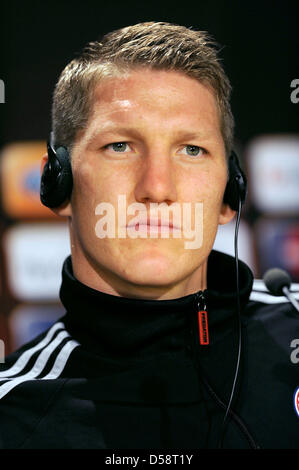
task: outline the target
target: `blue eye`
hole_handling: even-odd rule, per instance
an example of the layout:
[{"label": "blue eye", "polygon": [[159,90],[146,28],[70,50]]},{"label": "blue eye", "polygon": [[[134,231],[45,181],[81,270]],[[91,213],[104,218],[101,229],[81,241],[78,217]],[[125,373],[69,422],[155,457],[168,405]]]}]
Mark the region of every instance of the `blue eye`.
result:
[{"label": "blue eye", "polygon": [[188,145],[184,148],[186,148],[187,154],[191,156],[195,156],[199,155],[200,151],[203,150],[201,147],[194,145]]},{"label": "blue eye", "polygon": [[208,153],[206,149],[202,147],[195,145],[188,144],[190,145],[185,145],[180,151],[179,153],[183,153],[183,154],[191,157],[195,157],[199,156],[201,158]]},{"label": "blue eye", "polygon": [[113,150],[116,152],[122,152],[126,151],[127,145],[127,143],[123,142],[118,142],[114,143],[109,145],[111,145]]}]

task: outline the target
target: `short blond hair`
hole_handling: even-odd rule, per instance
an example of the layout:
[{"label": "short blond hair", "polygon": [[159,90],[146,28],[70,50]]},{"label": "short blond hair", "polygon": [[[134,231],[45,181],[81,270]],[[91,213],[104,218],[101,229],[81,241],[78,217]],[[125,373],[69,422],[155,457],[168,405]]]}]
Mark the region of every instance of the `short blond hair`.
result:
[{"label": "short blond hair", "polygon": [[144,67],[154,70],[163,70],[180,71],[209,87],[214,93],[219,110],[220,126],[227,157],[231,152],[233,141],[234,121],[230,105],[231,86],[218,56],[217,45],[208,33],[204,31],[197,31],[183,26],[162,22],[145,22],[107,33],[101,40],[88,43],[83,50],[80,56],[71,61],[62,72],[54,91],[52,114],[52,128],[56,145],[63,145],[71,151],[77,132],[86,126],[90,113],[95,85],[104,77],[128,73],[134,69]]}]

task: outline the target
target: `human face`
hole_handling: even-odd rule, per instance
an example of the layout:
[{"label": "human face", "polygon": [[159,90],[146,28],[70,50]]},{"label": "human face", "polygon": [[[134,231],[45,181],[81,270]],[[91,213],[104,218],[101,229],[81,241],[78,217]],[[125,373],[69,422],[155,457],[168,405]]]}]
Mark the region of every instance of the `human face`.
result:
[{"label": "human face", "polygon": [[[70,216],[70,229],[74,272],[77,278],[92,287],[116,295],[149,298],[175,298],[197,291],[204,281],[205,274],[203,269],[213,245],[218,225],[228,222],[235,215],[222,201],[227,179],[227,170],[224,144],[220,129],[218,109],[212,91],[196,80],[176,71],[157,71],[146,69],[137,69],[127,75],[107,78],[100,82],[95,89],[91,113],[86,128],[78,133],[72,153],[72,165],[74,184],[70,205],[61,214]],[[119,195],[125,195],[127,205],[138,202],[143,203],[149,216],[151,203],[181,204],[186,202],[191,203],[193,215],[196,202],[203,203],[203,242],[199,249],[186,249],[184,237],[154,238],[132,238],[128,236],[124,238],[116,238],[98,238],[95,229],[99,216],[94,213],[98,203],[106,202],[112,204],[117,215]],[[192,217],[192,227],[196,220]]]}]

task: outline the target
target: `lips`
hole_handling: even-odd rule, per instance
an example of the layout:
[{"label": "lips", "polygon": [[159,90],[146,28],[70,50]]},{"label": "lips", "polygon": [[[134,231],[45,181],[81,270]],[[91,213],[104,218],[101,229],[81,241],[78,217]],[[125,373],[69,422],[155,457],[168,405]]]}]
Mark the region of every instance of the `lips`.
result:
[{"label": "lips", "polygon": [[162,219],[155,219],[148,217],[146,218],[140,218],[138,222],[131,221],[127,226],[127,228],[134,227],[138,229],[140,227],[139,226],[156,227],[166,227],[172,229],[179,229],[179,227],[171,222],[160,220]]}]

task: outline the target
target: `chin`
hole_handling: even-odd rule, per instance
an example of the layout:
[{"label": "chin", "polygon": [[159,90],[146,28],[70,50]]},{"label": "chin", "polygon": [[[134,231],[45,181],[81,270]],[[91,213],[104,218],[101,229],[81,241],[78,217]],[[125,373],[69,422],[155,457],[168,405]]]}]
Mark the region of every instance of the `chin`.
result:
[{"label": "chin", "polygon": [[146,285],[159,286],[168,285],[178,281],[180,276],[176,270],[174,264],[174,260],[172,261],[166,258],[148,258],[132,263],[129,269],[125,269],[123,276],[126,280],[137,285]]}]

